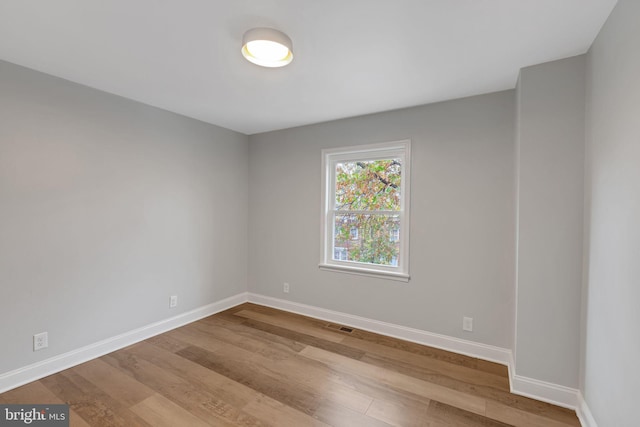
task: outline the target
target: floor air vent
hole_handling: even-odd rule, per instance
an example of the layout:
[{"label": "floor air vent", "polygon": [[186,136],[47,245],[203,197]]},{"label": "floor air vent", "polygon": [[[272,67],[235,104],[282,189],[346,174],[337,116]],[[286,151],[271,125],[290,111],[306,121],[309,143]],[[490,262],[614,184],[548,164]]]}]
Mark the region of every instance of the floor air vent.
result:
[{"label": "floor air vent", "polygon": [[328,329],[332,329],[338,331],[348,333],[352,333],[354,329],[346,326],[340,325],[331,324],[327,324],[326,326]]}]

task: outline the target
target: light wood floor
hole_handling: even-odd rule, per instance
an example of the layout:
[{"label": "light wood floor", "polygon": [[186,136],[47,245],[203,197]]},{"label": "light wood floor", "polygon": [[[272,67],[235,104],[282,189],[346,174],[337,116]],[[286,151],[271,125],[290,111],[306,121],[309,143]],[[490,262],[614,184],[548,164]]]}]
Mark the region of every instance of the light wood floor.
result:
[{"label": "light wood floor", "polygon": [[509,393],[507,367],[358,330],[341,331],[340,326],[252,304],[244,304],[0,395],[0,403],[70,403],[72,426],[326,426],[430,426],[580,426],[574,412]]}]

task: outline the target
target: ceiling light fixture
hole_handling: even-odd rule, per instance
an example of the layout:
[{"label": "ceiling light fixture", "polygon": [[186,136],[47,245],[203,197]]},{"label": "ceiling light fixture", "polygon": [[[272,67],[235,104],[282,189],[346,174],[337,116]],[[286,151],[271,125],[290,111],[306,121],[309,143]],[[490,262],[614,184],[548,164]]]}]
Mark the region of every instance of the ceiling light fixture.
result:
[{"label": "ceiling light fixture", "polygon": [[290,63],[293,59],[292,42],[290,38],[285,34],[277,30],[270,28],[255,28],[246,32],[243,37],[242,55],[249,61],[260,66],[267,67],[281,67]]}]

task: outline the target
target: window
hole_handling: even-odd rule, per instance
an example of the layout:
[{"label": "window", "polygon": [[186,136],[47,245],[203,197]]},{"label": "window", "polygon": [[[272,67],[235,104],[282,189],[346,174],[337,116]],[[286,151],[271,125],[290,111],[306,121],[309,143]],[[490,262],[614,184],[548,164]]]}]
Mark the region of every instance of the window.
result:
[{"label": "window", "polygon": [[347,256],[348,253],[346,248],[340,247],[334,247],[334,259],[338,260],[342,260],[346,261],[348,259]]},{"label": "window", "polygon": [[323,178],[322,243],[321,268],[385,277],[405,281],[409,280],[409,190],[410,168],[410,141],[387,143],[344,148],[323,150]]},{"label": "window", "polygon": [[351,227],[350,232],[350,236],[351,240],[358,240],[359,236],[358,232],[358,228],[354,226],[355,227]]}]

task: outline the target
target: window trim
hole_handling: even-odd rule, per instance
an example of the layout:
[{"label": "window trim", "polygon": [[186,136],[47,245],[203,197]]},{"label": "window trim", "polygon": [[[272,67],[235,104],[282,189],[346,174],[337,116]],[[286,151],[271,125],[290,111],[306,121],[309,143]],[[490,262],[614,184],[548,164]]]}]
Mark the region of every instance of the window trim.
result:
[{"label": "window trim", "polygon": [[[410,278],[409,269],[410,203],[411,157],[410,149],[412,144],[410,140],[396,141],[328,149],[322,149],[321,192],[322,201],[321,218],[321,259],[319,265],[320,269],[408,282]],[[387,266],[349,261],[343,261],[333,260],[333,227],[329,227],[329,217],[333,216],[333,203],[335,184],[335,173],[333,164],[343,161],[385,159],[393,157],[403,157],[401,188],[401,210],[392,212],[400,216],[400,248],[398,260],[398,266]]]}]

